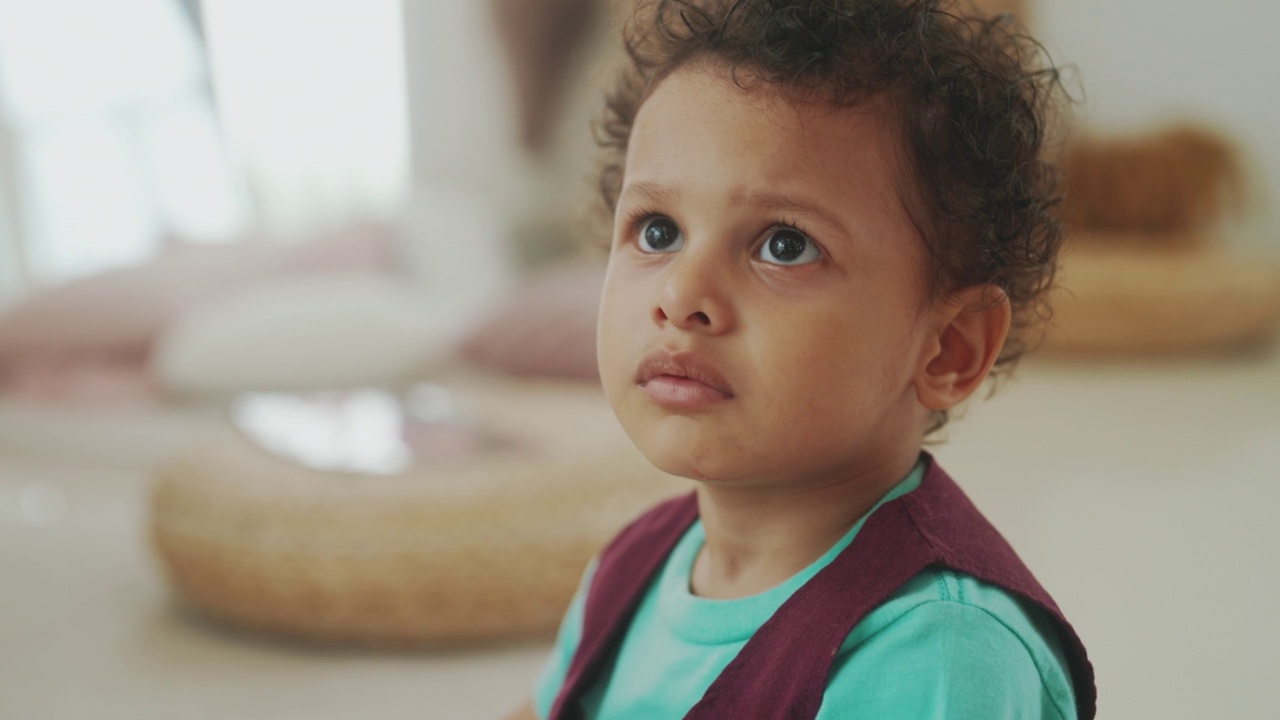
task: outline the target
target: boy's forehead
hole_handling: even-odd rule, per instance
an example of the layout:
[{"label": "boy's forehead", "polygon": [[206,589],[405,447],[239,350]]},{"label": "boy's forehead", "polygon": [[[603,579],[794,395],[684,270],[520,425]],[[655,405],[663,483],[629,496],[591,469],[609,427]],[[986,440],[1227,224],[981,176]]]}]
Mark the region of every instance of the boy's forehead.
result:
[{"label": "boy's forehead", "polygon": [[869,193],[879,203],[896,202],[900,183],[897,143],[884,103],[874,100],[848,108],[805,99],[758,82],[741,88],[729,73],[714,66],[698,65],[680,68],[661,81],[639,109],[629,141],[623,192],[655,199],[684,190],[681,184],[711,183],[736,200],[753,197],[767,203],[771,198],[818,194],[837,200],[853,192]]},{"label": "boy's forehead", "polygon": [[816,89],[787,87],[756,78],[749,71],[733,70],[705,61],[688,63],[677,68],[657,83],[640,107],[641,114],[658,99],[660,104],[681,106],[689,120],[727,118],[736,113],[766,114],[782,127],[803,126],[815,133],[828,132],[832,129],[856,125],[883,131],[890,125],[884,122],[891,114],[887,95],[855,95],[838,103]]},{"label": "boy's forehead", "polygon": [[[753,158],[769,159],[772,153],[802,154],[825,165],[840,162],[845,152],[862,156],[862,163],[897,144],[887,100],[872,97],[858,104],[840,106],[760,82],[741,87],[728,72],[711,65],[682,66],[661,81],[640,107],[628,142],[629,154],[653,150],[659,158],[679,146],[699,143],[706,134],[718,135],[727,143],[735,143]],[[658,146],[649,147],[650,140]]]}]

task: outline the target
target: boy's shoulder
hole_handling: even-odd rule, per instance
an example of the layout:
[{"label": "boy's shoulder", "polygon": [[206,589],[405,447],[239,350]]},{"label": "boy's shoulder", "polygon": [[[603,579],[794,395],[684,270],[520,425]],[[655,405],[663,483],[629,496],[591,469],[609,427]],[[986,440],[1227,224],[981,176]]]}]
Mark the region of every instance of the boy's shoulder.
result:
[{"label": "boy's shoulder", "polygon": [[1023,638],[1038,636],[1048,632],[1051,638],[1054,634],[1051,624],[1041,611],[999,587],[954,570],[935,566],[925,570],[906,583],[886,601],[873,610],[860,622],[849,636],[842,652],[851,650],[890,625],[952,610],[972,617],[987,616],[1016,636]]},{"label": "boy's shoulder", "polygon": [[915,663],[912,672],[953,676],[958,668],[970,674],[976,686],[988,681],[1010,681],[1020,675],[1040,683],[1043,698],[1063,717],[1075,717],[1074,694],[1065,655],[1052,620],[1041,609],[998,586],[951,569],[935,566],[922,571],[864,618],[848,636],[840,650],[837,668],[858,652],[867,660],[876,655],[866,651],[876,645],[895,646],[900,657],[912,657],[900,651],[904,646],[915,649],[926,664]]}]

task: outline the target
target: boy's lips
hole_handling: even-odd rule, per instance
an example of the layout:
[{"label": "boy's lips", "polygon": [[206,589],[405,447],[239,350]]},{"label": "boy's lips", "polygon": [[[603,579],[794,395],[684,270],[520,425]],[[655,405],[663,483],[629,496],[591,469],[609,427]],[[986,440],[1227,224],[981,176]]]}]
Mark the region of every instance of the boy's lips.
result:
[{"label": "boy's lips", "polygon": [[728,383],[712,364],[691,352],[670,353],[662,349],[646,355],[640,362],[637,370],[636,383],[657,403],[675,408],[692,409],[732,399],[735,397]]}]

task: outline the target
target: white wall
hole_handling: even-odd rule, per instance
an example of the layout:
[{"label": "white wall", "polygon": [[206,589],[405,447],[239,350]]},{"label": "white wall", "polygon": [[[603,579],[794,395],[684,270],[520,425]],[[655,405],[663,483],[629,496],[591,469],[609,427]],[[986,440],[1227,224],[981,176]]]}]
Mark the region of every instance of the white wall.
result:
[{"label": "white wall", "polygon": [[360,219],[387,217],[403,203],[408,186],[409,152],[400,0],[255,0],[251,2],[204,2],[203,20],[208,41],[211,70],[224,132],[232,154],[251,185],[260,225],[279,234],[292,234]]},{"label": "white wall", "polygon": [[472,0],[405,0],[403,8],[412,151],[413,181],[421,185],[443,180],[498,192],[506,186],[517,159],[513,105],[508,88],[505,63],[490,17],[489,3]]},{"label": "white wall", "polygon": [[1213,123],[1239,141],[1266,186],[1262,191],[1268,211],[1232,240],[1246,247],[1280,253],[1280,42],[1275,35],[1280,23],[1280,4],[1258,0],[1219,0],[1193,3],[1186,0],[1038,0],[1034,6],[1034,24],[1057,64],[1076,64],[1087,100],[1076,111],[1083,121],[1100,129],[1120,131],[1137,130],[1183,118]]},{"label": "white wall", "polygon": [[573,219],[590,196],[594,144],[589,125],[599,107],[605,72],[598,58],[605,57],[606,21],[598,24],[595,46],[582,49],[565,101],[564,111],[554,127],[550,149],[534,158],[521,150],[518,140],[515,101],[504,55],[494,28],[490,3],[477,0],[403,0],[412,154],[412,178],[419,191],[443,184],[493,207],[496,219],[518,243],[547,243],[546,234],[574,235]]}]

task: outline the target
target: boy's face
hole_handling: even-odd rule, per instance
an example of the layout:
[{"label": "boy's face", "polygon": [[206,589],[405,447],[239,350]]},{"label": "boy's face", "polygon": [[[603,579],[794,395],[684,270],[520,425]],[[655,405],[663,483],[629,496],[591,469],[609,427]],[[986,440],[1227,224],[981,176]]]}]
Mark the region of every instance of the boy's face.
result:
[{"label": "boy's face", "polygon": [[834,481],[872,471],[919,449],[927,412],[917,401],[912,382],[929,342],[932,315],[924,298],[924,256],[921,241],[899,199],[898,143],[874,103],[860,110],[834,110],[824,105],[792,103],[765,86],[745,92],[718,69],[701,65],[679,69],[661,83],[639,110],[631,136],[599,319],[598,359],[606,393],[624,428],[651,462],[669,473],[705,480],[755,484]]}]

